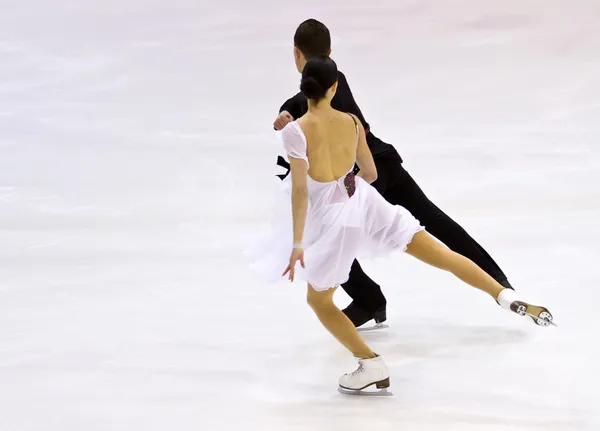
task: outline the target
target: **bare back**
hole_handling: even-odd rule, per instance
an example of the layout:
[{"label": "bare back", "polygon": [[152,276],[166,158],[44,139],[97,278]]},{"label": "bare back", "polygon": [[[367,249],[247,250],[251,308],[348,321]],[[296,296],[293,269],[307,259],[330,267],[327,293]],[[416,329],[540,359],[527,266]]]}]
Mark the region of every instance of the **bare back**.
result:
[{"label": "bare back", "polygon": [[324,113],[314,114],[309,112],[297,121],[306,138],[307,144],[306,150],[309,161],[308,175],[314,180],[320,182],[326,182],[335,181],[347,174],[353,167],[357,159],[357,150],[359,138],[358,128],[353,117],[348,114],[331,109]]}]

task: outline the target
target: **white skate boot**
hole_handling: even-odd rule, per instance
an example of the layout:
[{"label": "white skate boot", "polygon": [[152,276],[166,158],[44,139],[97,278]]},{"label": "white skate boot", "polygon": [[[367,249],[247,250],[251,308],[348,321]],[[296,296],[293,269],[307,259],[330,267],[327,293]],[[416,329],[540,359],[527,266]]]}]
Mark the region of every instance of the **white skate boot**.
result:
[{"label": "white skate boot", "polygon": [[[386,365],[381,357],[379,356],[371,359],[359,359],[359,366],[354,372],[341,376],[339,380],[339,391],[345,394],[360,395],[376,395],[387,394],[387,389],[390,385],[389,373]],[[373,385],[380,391],[375,392],[363,392],[362,390]]]},{"label": "white skate boot", "polygon": [[532,305],[518,299],[517,293],[511,289],[503,289],[498,297],[498,302],[503,308],[522,316],[529,316],[537,325],[542,326],[556,325],[553,321],[553,317],[549,310],[544,307]]}]

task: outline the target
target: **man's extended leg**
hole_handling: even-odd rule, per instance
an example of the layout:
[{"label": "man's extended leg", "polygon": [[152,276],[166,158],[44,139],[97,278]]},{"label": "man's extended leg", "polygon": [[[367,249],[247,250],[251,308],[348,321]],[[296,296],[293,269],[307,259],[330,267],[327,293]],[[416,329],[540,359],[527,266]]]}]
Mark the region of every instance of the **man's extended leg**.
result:
[{"label": "man's extended leg", "polygon": [[390,203],[401,205],[410,211],[420,222],[426,228],[428,232],[454,251],[470,259],[497,281],[504,287],[512,288],[505,275],[498,265],[481,245],[476,242],[462,227],[431,202],[409,174],[400,164],[401,173],[400,178],[396,184],[386,190],[384,196]]}]

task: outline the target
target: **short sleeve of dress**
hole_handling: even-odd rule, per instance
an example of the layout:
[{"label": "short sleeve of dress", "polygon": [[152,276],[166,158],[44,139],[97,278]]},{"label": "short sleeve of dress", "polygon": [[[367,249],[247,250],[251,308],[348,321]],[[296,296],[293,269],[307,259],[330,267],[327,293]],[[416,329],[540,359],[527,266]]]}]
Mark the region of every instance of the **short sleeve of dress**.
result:
[{"label": "short sleeve of dress", "polygon": [[287,125],[281,132],[280,138],[283,144],[283,147],[288,156],[304,160],[308,163],[308,160],[306,152],[307,145],[306,144],[306,139],[300,127],[294,122]]}]

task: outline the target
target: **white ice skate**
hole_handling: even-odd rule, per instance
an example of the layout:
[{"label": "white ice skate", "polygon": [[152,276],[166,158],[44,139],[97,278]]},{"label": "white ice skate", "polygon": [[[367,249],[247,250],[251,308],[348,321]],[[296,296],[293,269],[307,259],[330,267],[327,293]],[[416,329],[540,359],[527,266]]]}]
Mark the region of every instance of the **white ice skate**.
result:
[{"label": "white ice skate", "polygon": [[[354,372],[341,376],[339,380],[339,392],[351,395],[373,395],[378,396],[392,395],[386,390],[390,385],[389,373],[386,365],[381,357],[378,356],[371,359],[359,359],[359,367]],[[365,389],[374,385],[380,391],[362,391]]]},{"label": "white ice skate", "polygon": [[522,316],[529,316],[537,325],[542,326],[556,325],[553,321],[553,316],[546,307],[532,305],[526,302],[519,300],[516,292],[511,289],[503,289],[498,297],[498,302],[503,308]]}]

